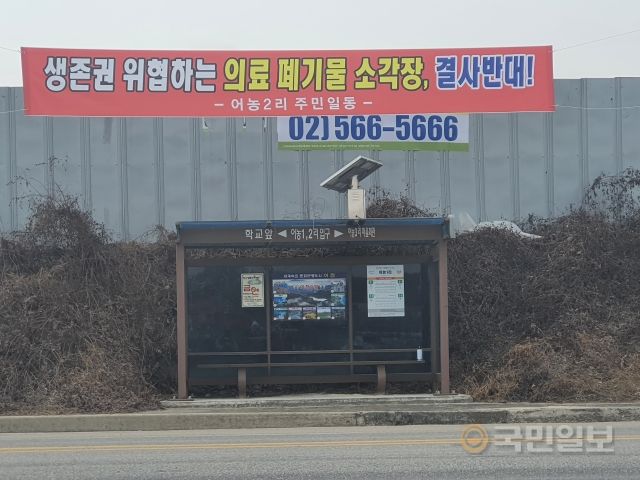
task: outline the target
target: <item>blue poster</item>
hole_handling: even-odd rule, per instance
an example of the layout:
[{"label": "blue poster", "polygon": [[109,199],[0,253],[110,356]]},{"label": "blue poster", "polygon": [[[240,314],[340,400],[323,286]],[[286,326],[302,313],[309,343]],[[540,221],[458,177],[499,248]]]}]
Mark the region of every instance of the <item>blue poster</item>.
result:
[{"label": "blue poster", "polygon": [[292,273],[290,274],[283,274],[273,279],[273,321],[294,320],[306,320],[310,321],[325,320],[346,320],[347,288],[346,273]]}]

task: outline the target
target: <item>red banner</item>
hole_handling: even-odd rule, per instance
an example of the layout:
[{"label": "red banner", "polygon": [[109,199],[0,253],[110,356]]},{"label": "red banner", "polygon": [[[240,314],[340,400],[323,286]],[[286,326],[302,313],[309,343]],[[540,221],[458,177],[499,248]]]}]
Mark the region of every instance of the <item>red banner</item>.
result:
[{"label": "red banner", "polygon": [[25,111],[26,115],[72,116],[147,116],[209,117],[386,114],[553,111],[554,101],[551,46],[524,47],[416,50],[325,51],[141,51],[22,48],[22,59]]}]

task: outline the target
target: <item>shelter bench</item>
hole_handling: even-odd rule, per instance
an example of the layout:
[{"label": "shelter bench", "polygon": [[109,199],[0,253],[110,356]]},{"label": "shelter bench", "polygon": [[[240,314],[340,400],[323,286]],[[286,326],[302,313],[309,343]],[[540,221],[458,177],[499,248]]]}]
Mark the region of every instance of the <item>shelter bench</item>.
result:
[{"label": "shelter bench", "polygon": [[377,387],[375,391],[379,394],[384,394],[386,390],[387,378],[386,365],[412,365],[425,364],[425,360],[395,360],[379,361],[326,361],[298,363],[294,362],[260,363],[240,363],[224,364],[200,363],[196,365],[197,368],[216,369],[237,369],[237,382],[239,398],[246,398],[247,384],[247,369],[252,368],[285,367],[303,367],[342,366],[376,366],[377,369],[376,378]]}]

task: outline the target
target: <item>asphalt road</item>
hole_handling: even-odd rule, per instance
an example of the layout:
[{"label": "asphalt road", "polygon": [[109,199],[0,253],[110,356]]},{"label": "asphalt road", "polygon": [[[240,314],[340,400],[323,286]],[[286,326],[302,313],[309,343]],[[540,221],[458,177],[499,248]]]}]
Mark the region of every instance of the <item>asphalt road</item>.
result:
[{"label": "asphalt road", "polygon": [[[581,433],[575,424],[559,431],[554,424],[541,431],[534,428],[528,432],[518,424],[496,431],[494,426],[485,426],[488,434],[486,443],[481,431],[468,433],[465,447],[484,451],[474,454],[466,452],[460,438],[466,426],[416,426],[182,431],[20,434],[0,434],[0,479],[216,479],[383,479],[387,480],[432,478],[441,480],[452,479],[629,479],[640,478],[640,422],[612,423],[613,442],[609,443],[603,433],[600,447],[585,424]],[[577,451],[573,453],[558,452],[562,443]],[[599,450],[602,446],[614,452],[586,452],[588,448]],[[592,424],[600,432],[606,432],[606,424]],[[520,442],[517,437],[520,433],[533,443]],[[532,448],[552,450],[540,453],[528,451]],[[510,445],[504,443],[509,435],[514,442]],[[523,452],[515,451],[519,443]]]}]

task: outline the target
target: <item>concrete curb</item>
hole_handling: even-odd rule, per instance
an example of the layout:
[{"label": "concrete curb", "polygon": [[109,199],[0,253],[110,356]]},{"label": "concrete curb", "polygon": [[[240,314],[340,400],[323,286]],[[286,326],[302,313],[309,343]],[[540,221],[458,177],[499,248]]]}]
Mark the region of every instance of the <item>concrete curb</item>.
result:
[{"label": "concrete curb", "polygon": [[489,408],[465,411],[459,410],[437,411],[424,411],[368,412],[359,414],[356,420],[356,425],[405,425],[428,424],[488,424],[511,423],[582,423],[630,421],[640,420],[640,406],[624,407],[555,407],[505,408]]},{"label": "concrete curb", "polygon": [[352,406],[383,405],[403,403],[408,404],[412,403],[436,405],[462,403],[469,403],[473,402],[472,396],[461,394],[442,395],[424,394],[379,395],[342,394],[326,395],[292,395],[277,397],[253,398],[214,399],[200,398],[192,400],[167,400],[161,401],[161,405],[166,408],[194,409],[201,408],[215,409],[230,408],[260,408],[281,407],[285,408],[298,407],[320,407],[329,406],[333,407]]},{"label": "concrete curb", "polygon": [[190,413],[154,414],[150,413],[134,414],[78,415],[0,417],[0,433],[70,432],[105,431],[150,431],[216,429],[298,427],[333,426],[356,426],[356,418],[353,412],[324,412],[320,415],[308,413],[287,413],[261,412],[259,413]]},{"label": "concrete curb", "polygon": [[475,408],[461,404],[454,409],[432,409],[426,408],[418,410],[367,411],[241,412],[237,411],[219,412],[173,412],[122,414],[40,416],[0,416],[0,433],[66,432],[97,431],[143,431],[256,428],[337,427],[351,426],[384,425],[448,424],[533,423],[610,422],[640,420],[640,405],[565,406],[561,405],[517,407],[496,406]]}]

